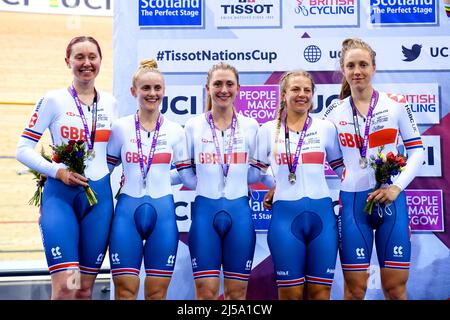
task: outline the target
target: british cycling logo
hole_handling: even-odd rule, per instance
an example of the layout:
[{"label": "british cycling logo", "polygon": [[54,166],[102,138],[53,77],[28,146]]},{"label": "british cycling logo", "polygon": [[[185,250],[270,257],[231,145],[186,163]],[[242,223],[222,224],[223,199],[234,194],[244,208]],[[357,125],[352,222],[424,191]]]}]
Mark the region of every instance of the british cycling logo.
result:
[{"label": "british cycling logo", "polygon": [[422,47],[422,45],[416,44],[415,44],[410,48],[408,48],[402,45],[402,52],[405,59],[403,59],[403,61],[410,62],[416,60],[420,55]]}]

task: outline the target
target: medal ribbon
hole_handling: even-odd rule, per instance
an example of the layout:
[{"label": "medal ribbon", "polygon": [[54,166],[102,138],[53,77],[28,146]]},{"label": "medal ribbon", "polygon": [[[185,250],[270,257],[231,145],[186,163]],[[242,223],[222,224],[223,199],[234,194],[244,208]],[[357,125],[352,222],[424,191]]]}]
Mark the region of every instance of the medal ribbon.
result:
[{"label": "medal ribbon", "polygon": [[375,106],[378,100],[378,92],[375,90],[373,90],[368,112],[366,118],[365,130],[364,134],[363,145],[360,145],[360,131],[359,126],[356,106],[355,106],[352,98],[350,95],[350,102],[352,109],[354,123],[354,127],[357,138],[356,140],[357,146],[359,150],[361,158],[366,158],[368,143],[370,127],[372,115]]},{"label": "medal ribbon", "polygon": [[142,147],[142,143],[140,129],[138,110],[135,115],[135,124],[136,140],[138,152],[138,158],[141,174],[143,178],[144,183],[145,183],[147,175],[150,169],[153,160],[154,154],[162,120],[161,114],[159,114],[156,124],[152,141],[151,146],[147,160],[147,166],[144,170],[144,163]]},{"label": "medal ribbon", "polygon": [[215,128],[213,117],[211,112],[208,112],[207,116],[207,120],[209,124],[212,134],[217,156],[218,156],[220,165],[221,165],[224,178],[226,179],[229,171],[230,166],[232,159],[232,155],[233,143],[237,122],[237,118],[233,110],[233,113],[231,125],[231,129],[230,138],[228,142],[226,158],[226,163],[224,164],[220,149],[220,147]]},{"label": "medal ribbon", "polygon": [[93,112],[92,123],[92,132],[90,132],[88,127],[86,118],[82,109],[81,103],[78,96],[73,84],[68,88],[74,100],[78,110],[80,117],[82,121],[85,133],[85,139],[88,145],[88,150],[92,150],[94,146],[96,129],[97,117],[97,91],[95,89],[95,94],[93,102],[93,107],[92,114]]},{"label": "medal ribbon", "polygon": [[312,119],[308,114],[307,118],[304,124],[303,128],[301,132],[294,157],[293,162],[291,162],[290,142],[289,135],[289,129],[287,123],[287,117],[286,115],[285,122],[285,145],[287,160],[289,171],[289,172],[293,174],[296,172],[296,168],[298,164],[300,154],[304,138],[306,134],[306,132],[311,123]]}]

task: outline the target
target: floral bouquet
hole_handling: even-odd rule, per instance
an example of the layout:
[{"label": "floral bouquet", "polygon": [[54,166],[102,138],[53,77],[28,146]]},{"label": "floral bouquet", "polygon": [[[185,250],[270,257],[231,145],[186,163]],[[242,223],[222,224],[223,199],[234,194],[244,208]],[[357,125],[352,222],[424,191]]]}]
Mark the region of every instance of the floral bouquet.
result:
[{"label": "floral bouquet", "polygon": [[[403,155],[399,154],[395,156],[391,151],[385,155],[382,152],[385,146],[381,146],[378,150],[377,156],[375,157],[372,155],[370,158],[370,166],[375,169],[375,174],[376,184],[373,190],[374,191],[380,188],[384,184],[393,184],[391,177],[399,174],[403,169],[406,165],[406,159]],[[363,210],[371,216],[373,208],[376,203],[375,199],[368,202]]]},{"label": "floral bouquet", "polygon": [[[86,151],[86,144],[84,140],[69,140],[67,144],[63,143],[62,145],[56,146],[51,145],[53,152],[52,160],[58,163],[62,163],[66,165],[70,171],[83,175],[86,167],[85,162],[86,160],[91,158],[93,155],[91,150]],[[97,200],[93,191],[89,186],[84,187],[84,189],[90,205],[92,206],[96,204]]]},{"label": "floral bouquet", "polygon": [[[28,202],[29,205],[34,205],[40,208],[42,201],[43,188],[47,179],[46,175],[42,174],[39,172],[35,170],[31,169],[28,171],[34,175],[34,180],[36,180],[37,189],[32,197]],[[43,148],[41,150],[41,154],[47,161],[51,162],[51,159],[49,155],[45,154],[45,152]]]}]

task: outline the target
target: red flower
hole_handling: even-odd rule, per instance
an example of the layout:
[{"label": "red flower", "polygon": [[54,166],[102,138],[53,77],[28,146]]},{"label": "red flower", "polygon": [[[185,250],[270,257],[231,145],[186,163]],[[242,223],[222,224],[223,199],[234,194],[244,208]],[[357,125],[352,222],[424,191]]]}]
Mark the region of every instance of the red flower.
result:
[{"label": "red flower", "polygon": [[396,160],[396,161],[400,167],[404,167],[406,165],[406,161],[405,157],[401,155],[397,155]]},{"label": "red flower", "polygon": [[[86,150],[86,144],[83,142],[80,146],[78,143],[79,140],[69,140],[67,144],[63,142],[60,146],[51,145],[52,150],[53,148],[54,153],[52,157],[56,162],[65,164],[68,170],[83,175],[86,167],[85,161],[92,158],[93,156],[90,150]],[[89,186],[84,187],[87,198],[91,206],[96,204],[97,202],[94,192]]]},{"label": "red flower", "polygon": [[51,158],[54,162],[59,163],[60,163],[60,159],[56,153],[53,153]]},{"label": "red flower", "polygon": [[82,140],[77,140],[77,142],[75,142],[79,145],[81,145],[86,141]]},{"label": "red flower", "polygon": [[[385,157],[382,153],[384,146],[379,146],[377,156],[370,156],[370,165],[375,171],[375,178],[376,184],[373,190],[377,190],[385,184],[393,184],[392,176],[396,176],[402,171],[402,167],[406,165],[407,158],[400,154],[394,156],[393,152],[388,152]],[[369,215],[372,214],[372,211],[376,202],[373,198],[371,201],[368,201],[364,209]],[[384,157],[387,160],[383,161]]]},{"label": "red flower", "polygon": [[[68,153],[71,153],[73,150],[73,145],[69,144],[65,147],[65,150],[64,151]],[[75,140],[70,140],[73,141]]]},{"label": "red flower", "polygon": [[386,154],[386,157],[387,161],[391,162],[395,162],[396,160],[396,158],[394,154],[392,153],[394,152],[390,152]]}]

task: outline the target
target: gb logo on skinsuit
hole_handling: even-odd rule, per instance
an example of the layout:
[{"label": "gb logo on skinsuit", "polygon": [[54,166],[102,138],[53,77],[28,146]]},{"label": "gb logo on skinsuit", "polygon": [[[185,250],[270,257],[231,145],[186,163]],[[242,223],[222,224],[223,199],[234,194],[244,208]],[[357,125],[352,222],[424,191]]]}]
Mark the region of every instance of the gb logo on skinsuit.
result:
[{"label": "gb logo on skinsuit", "polygon": [[28,127],[28,128],[32,128],[34,127],[36,123],[38,118],[38,114],[35,112],[32,116],[29,122]]}]

